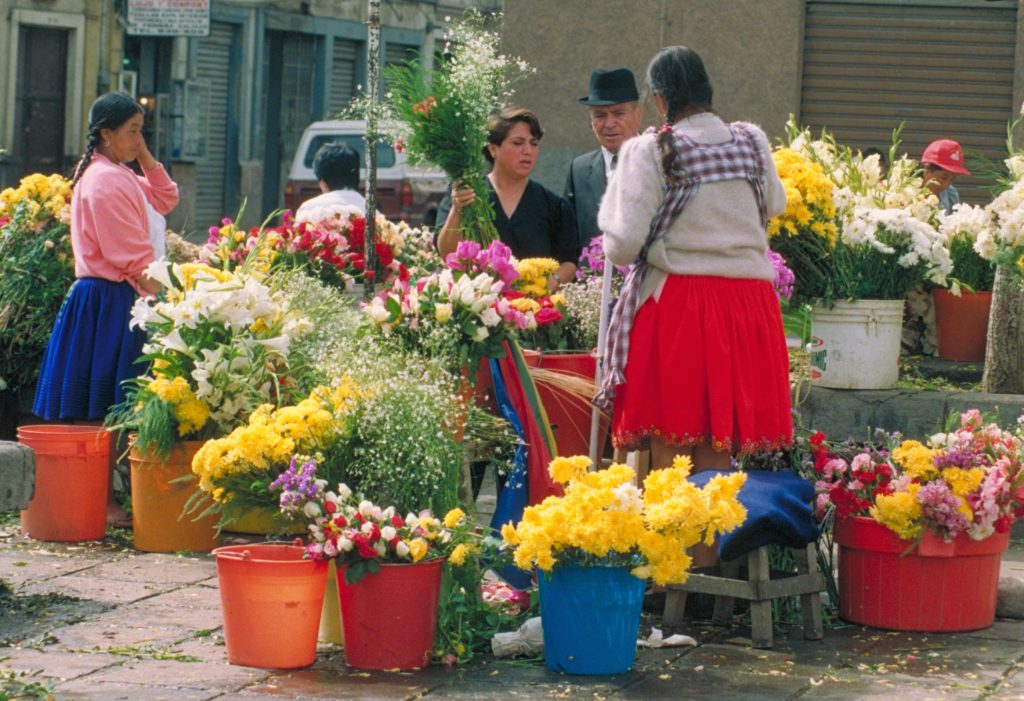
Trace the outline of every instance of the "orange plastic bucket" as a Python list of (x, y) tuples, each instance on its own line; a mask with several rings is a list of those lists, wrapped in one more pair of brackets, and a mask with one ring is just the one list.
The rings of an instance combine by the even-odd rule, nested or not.
[(110, 434), (105, 428), (93, 426), (52, 424), (20, 426), (17, 430), (18, 441), (34, 449), (36, 460), (36, 479), (34, 495), (27, 508), (20, 513), (22, 526), (28, 536), (36, 540), (75, 542), (102, 539), (105, 533), (111, 443)]
[(274, 669), (288, 669), (308, 666), (315, 661), (317, 640), (325, 592), (328, 562), (303, 559), (304, 547), (296, 545), (263, 543), (221, 547), (213, 551), (217, 566), (228, 660), (231, 664)]
[(356, 584), (348, 584), (343, 580), (348, 564), (338, 566), (338, 588), (345, 645), (344, 651), (347, 665), (361, 669), (419, 669), (429, 664), (435, 638), (441, 581), (445, 559), (436, 559), (415, 564), (382, 564), (377, 574), (366, 573)]
[[(191, 471), (192, 459), (204, 441), (183, 441), (175, 444), (166, 460), (149, 451), (141, 453), (134, 447), (130, 450), (133, 536), (135, 549), (147, 552), (208, 552), (219, 544), (216, 529), (217, 517), (213, 515), (194, 521), (195, 515), (182, 515), (186, 503), (198, 489), (198, 480)], [(174, 481), (183, 477), (192, 477), (191, 481)]]

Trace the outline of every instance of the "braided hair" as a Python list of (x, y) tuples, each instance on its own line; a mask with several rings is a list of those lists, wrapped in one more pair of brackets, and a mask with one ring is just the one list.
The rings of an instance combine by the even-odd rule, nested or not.
[(658, 131), (658, 143), (662, 158), (662, 167), (667, 179), (672, 177), (677, 153), (673, 145), (672, 126), (681, 115), (694, 108), (710, 111), (712, 107), (712, 87), (702, 59), (695, 51), (683, 46), (670, 46), (658, 52), (648, 66), (646, 80), (648, 92), (662, 95), (666, 103), (666, 122)]
[(71, 186), (73, 189), (91, 162), (94, 152), (103, 139), (101, 133), (103, 129), (116, 130), (134, 116), (143, 113), (143, 109), (135, 100), (125, 93), (121, 92), (111, 92), (102, 96), (95, 101), (89, 111), (89, 131), (85, 150), (74, 170)]

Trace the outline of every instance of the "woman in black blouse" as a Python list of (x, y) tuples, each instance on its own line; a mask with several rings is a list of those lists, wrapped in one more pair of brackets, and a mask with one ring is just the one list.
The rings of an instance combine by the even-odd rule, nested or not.
[[(542, 131), (537, 116), (525, 108), (507, 108), (490, 121), (488, 143), (483, 154), (493, 167), (487, 177), (488, 194), (496, 214), (495, 225), (501, 241), (510, 247), (513, 255), (518, 258), (546, 257), (556, 260), (561, 264), (550, 280), (552, 292), (573, 279), (581, 249), (571, 208), (563, 198), (528, 178), (536, 163)], [(461, 209), (472, 201), (476, 194), (469, 188), (459, 188), (460, 182), (455, 182), (451, 193), (446, 195), (439, 207), (435, 242), (442, 257), (454, 252), (460, 240)]]

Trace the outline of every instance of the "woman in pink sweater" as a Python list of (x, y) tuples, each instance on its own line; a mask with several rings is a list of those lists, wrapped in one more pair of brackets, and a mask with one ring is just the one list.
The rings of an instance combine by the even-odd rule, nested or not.
[[(122, 382), (143, 373), (144, 365), (137, 364), (145, 338), (144, 331), (128, 329), (131, 310), (138, 295), (153, 295), (160, 285), (145, 274), (146, 267), (154, 261), (154, 248), (163, 245), (164, 217), (178, 203), (178, 188), (148, 150), (142, 136), (143, 110), (129, 95), (113, 92), (97, 99), (89, 112), (89, 133), (86, 151), (74, 171), (71, 210), (71, 236), (77, 279), (68, 294), (57, 317), (44, 357), (34, 403), (34, 413), (49, 421), (101, 423), (112, 406), (125, 400)], [(108, 505), (108, 519), (123, 520), (124, 514), (112, 503)], [(146, 177), (140, 177), (124, 164), (138, 160)]]

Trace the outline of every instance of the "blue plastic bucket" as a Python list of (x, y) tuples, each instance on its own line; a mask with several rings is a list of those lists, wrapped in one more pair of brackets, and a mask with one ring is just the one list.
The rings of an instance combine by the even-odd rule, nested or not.
[(555, 567), (550, 574), (539, 572), (538, 576), (546, 666), (551, 670), (574, 674), (601, 675), (616, 674), (630, 670), (634, 664), (643, 597), (646, 582), (631, 575), (628, 567), (580, 567), (573, 564)]

